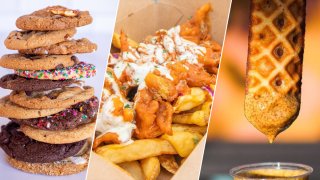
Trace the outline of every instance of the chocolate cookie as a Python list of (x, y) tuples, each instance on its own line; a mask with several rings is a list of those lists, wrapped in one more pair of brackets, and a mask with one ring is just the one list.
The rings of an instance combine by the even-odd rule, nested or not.
[(71, 38), (76, 33), (76, 29), (72, 28), (73, 29), (68, 29), (56, 31), (12, 31), (7, 38), (4, 43), (7, 48), (12, 50), (16, 50), (31, 49), (45, 46), (49, 46), (55, 44), (65, 41)]
[(58, 88), (62, 88), (71, 84), (75, 82), (75, 80), (63, 80), (59, 81), (51, 80), (46, 80), (30, 79), (18, 76), (19, 75), (13, 74), (8, 74), (0, 78), (0, 87), (6, 89), (8, 89), (16, 91), (24, 91), (28, 92), (39, 91), (43, 91), (50, 90)]
[(0, 59), (0, 66), (9, 69), (31, 70), (47, 70), (67, 67), (75, 65), (76, 61), (74, 59), (77, 57), (70, 55), (34, 55), (12, 54), (6, 54), (8, 55), (3, 55)]
[(15, 70), (15, 73), (20, 76), (28, 78), (41, 79), (59, 80), (74, 79), (89, 78), (95, 76), (96, 72), (96, 68), (93, 64), (89, 64), (82, 62), (80, 62), (80, 63), (73, 66), (60, 69), (50, 70), (40, 70), (36, 71), (22, 70)]
[(86, 124), (91, 122), (95, 119), (98, 109), (99, 104), (98, 101), (97, 97), (92, 97), (91, 99), (78, 103), (74, 105), (70, 108), (64, 110), (56, 114), (49, 116), (39, 118), (25, 119), (9, 119), (11, 120), (18, 123), (22, 125), (27, 125), (38, 129), (47, 130), (59, 131), (64, 130), (73, 129), (83, 124)]
[(40, 109), (63, 108), (67, 108), (75, 104), (89, 99), (94, 96), (94, 88), (88, 86), (80, 87), (74, 86), (76, 87), (66, 87), (47, 91), (33, 92), (26, 93), (25, 91), (13, 91), (10, 95), (10, 101), (23, 107), (26, 107), (32, 109)]
[(88, 11), (85, 11), (73, 10), (60, 6), (51, 6), (34, 12), (28, 15), (26, 15), (19, 17), (16, 21), (16, 26), (21, 29), (26, 30), (38, 30), (42, 31), (47, 30), (61, 30), (65, 29), (78, 27), (90, 24), (93, 20), (91, 16)]
[(90, 53), (96, 51), (97, 47), (98, 46), (94, 43), (85, 38), (81, 38), (83, 39), (75, 40), (69, 40), (56, 44), (49, 46), (42, 47), (31, 49), (19, 50), (19, 53), (26, 54), (30, 54), (45, 55), (49, 54), (50, 55), (64, 55), (68, 54), (85, 53)]
[(14, 118), (17, 119), (26, 119), (42, 117), (47, 116), (58, 113), (59, 112), (65, 109), (63, 108), (59, 108), (45, 109), (39, 110), (41, 109), (32, 109), (24, 107), (22, 107), (10, 101), (9, 96), (6, 96), (0, 99), (0, 117)]
[(75, 142), (90, 138), (93, 136), (95, 125), (95, 121), (90, 123), (79, 126), (74, 129), (65, 130), (61, 131), (55, 131), (43, 130), (25, 125), (21, 125), (21, 126), (20, 130), (27, 136), (35, 140), (51, 144), (63, 144)]
[(77, 154), (82, 148), (85, 144), (86, 140), (81, 141), (68, 144), (49, 144), (41, 142), (31, 139), (20, 131), (19, 130), (19, 125), (15, 123), (11, 122), (1, 127), (0, 140), (0, 146), (5, 152), (8, 156), (17, 160), (33, 163), (48, 163), (62, 160), (69, 157)]

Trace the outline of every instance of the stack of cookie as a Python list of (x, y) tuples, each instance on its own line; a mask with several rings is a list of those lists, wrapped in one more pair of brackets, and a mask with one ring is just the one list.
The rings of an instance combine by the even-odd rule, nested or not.
[(0, 147), (7, 153), (9, 164), (18, 169), (32, 173), (52, 175), (64, 175), (78, 173), (86, 168), (88, 160), (89, 145), (88, 140), (93, 136), (96, 115), (99, 103), (97, 97), (94, 96), (94, 88), (85, 85), (78, 79), (91, 77), (95, 75), (95, 65), (80, 62), (74, 53), (90, 53), (96, 51), (97, 45), (84, 38), (77, 40), (71, 39), (76, 32), (76, 27), (87, 25), (93, 22), (89, 12), (68, 9), (61, 6), (52, 6), (18, 18), (16, 22), (17, 27), (23, 31), (12, 31), (5, 41), (5, 45), (8, 49), (20, 51), (19, 53), (4, 55), (0, 60), (0, 66), (14, 70), (14, 74), (5, 75), (0, 80), (0, 87), (12, 90), (11, 94), (0, 99), (0, 116), (8, 118), (12, 121), (1, 127), (0, 140)]

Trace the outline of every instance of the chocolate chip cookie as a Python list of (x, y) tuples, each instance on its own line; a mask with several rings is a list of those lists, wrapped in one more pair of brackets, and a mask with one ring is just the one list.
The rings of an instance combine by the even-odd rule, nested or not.
[(60, 108), (44, 109), (32, 109), (20, 106), (11, 102), (9, 96), (6, 96), (0, 99), (0, 117), (14, 118), (19, 119), (27, 119), (34, 118), (43, 117), (58, 113), (59, 112), (63, 110), (64, 110), (64, 108)]
[(77, 62), (75, 57), (71, 55), (33, 55), (11, 54), (5, 54), (7, 55), (3, 55), (0, 59), (0, 66), (9, 69), (30, 70), (48, 70), (60, 68), (69, 67), (75, 65)]
[(36, 11), (30, 14), (19, 17), (16, 21), (16, 26), (21, 29), (26, 30), (39, 30), (43, 31), (48, 30), (60, 30), (84, 26), (90, 24), (93, 20), (91, 16), (88, 11), (82, 11), (69, 9), (62, 6), (52, 6)]
[(85, 38), (81, 38), (83, 39), (75, 40), (69, 40), (56, 44), (49, 46), (42, 47), (31, 49), (19, 50), (19, 53), (26, 54), (46, 55), (48, 54), (51, 55), (64, 55), (68, 54), (85, 53), (90, 53), (96, 51), (97, 47), (98, 46), (94, 43)]
[(10, 95), (10, 101), (20, 106), (32, 109), (40, 109), (63, 108), (67, 108), (73, 105), (78, 103), (89, 99), (94, 96), (94, 88), (87, 86), (83, 86), (85, 87), (66, 87), (47, 91), (43, 92), (44, 91), (27, 93), (24, 91), (13, 91)]
[(53, 31), (12, 31), (6, 39), (4, 43), (7, 49), (16, 50), (31, 49), (45, 46), (49, 46), (55, 44), (65, 41), (73, 37), (73, 36), (76, 32), (76, 28), (70, 28), (72, 29), (68, 29)]

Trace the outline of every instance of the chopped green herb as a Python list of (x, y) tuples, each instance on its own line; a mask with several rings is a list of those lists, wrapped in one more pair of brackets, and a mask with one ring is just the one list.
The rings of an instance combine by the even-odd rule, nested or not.
[(126, 86), (121, 86), (121, 90), (126, 90)]
[(130, 106), (131, 105), (127, 104), (123, 107), (126, 108), (130, 108)]
[(107, 70), (107, 74), (112, 78), (113, 77), (112, 72), (108, 71)]
[(167, 53), (167, 50), (165, 49), (163, 49), (163, 53)]
[(188, 18), (189, 20), (192, 19), (193, 16), (189, 16)]
[(156, 65), (153, 67), (158, 68), (160, 67)]
[(135, 79), (134, 80), (137, 85), (139, 82), (139, 78)]
[(199, 139), (196, 137), (194, 137), (193, 140), (194, 144), (198, 144), (199, 143)]

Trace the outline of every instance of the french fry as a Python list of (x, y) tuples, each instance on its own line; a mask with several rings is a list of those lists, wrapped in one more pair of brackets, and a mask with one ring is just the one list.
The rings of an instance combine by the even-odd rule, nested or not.
[(178, 132), (173, 132), (173, 134), (172, 136), (165, 134), (160, 137), (170, 142), (171, 144), (175, 149), (181, 157), (187, 157), (192, 151), (196, 146), (201, 139), (202, 137), (203, 136), (197, 133), (184, 132), (176, 131)]
[[(121, 48), (120, 35), (121, 34), (115, 33), (114, 32), (112, 39), (112, 45), (117, 48), (119, 49)], [(127, 39), (129, 46), (130, 46), (134, 48), (137, 48), (138, 47), (138, 43), (133, 40), (129, 38)]]
[(160, 163), (158, 158), (156, 157), (148, 157), (150, 158), (143, 159), (140, 161), (143, 173), (144, 173), (145, 179), (146, 180), (156, 180), (160, 173), (161, 168), (160, 167)]
[(181, 113), (179, 112), (190, 110), (204, 103), (206, 99), (206, 95), (205, 91), (200, 88), (191, 88), (191, 93), (188, 95), (179, 96), (178, 99), (174, 105), (174, 113)]
[(160, 162), (161, 166), (169, 172), (173, 174), (175, 174), (179, 167), (179, 166), (176, 161), (173, 155), (162, 155), (158, 157)]
[(141, 140), (137, 140), (130, 144), (126, 145), (121, 144), (117, 144), (107, 145), (99, 147), (95, 150), (95, 152), (103, 157), (103, 158), (107, 159), (112, 162), (117, 164), (119, 163), (138, 160), (145, 159), (145, 158), (157, 156), (165, 154), (177, 154), (177, 152), (173, 146), (167, 140), (161, 139), (145, 139)]
[(209, 118), (210, 118), (210, 114), (212, 102), (212, 100), (208, 101), (206, 101), (202, 106), (201, 108), (203, 112), (204, 110), (204, 116), (206, 121), (208, 122)]
[[(173, 117), (173, 122), (177, 123), (186, 124), (195, 124), (200, 126), (204, 126), (207, 125), (210, 117), (211, 106), (212, 102), (211, 98), (208, 99), (202, 104), (188, 111), (185, 112), (187, 113), (179, 114), (175, 114)], [(200, 112), (201, 111), (203, 112)]]
[(205, 112), (203, 110), (199, 110), (191, 113), (175, 114), (174, 113), (172, 121), (173, 123), (188, 124), (194, 124), (200, 126), (205, 126), (207, 125), (207, 121), (205, 117)]
[(172, 131), (175, 132), (184, 132), (197, 133), (203, 135), (205, 134), (207, 130), (207, 126), (201, 126), (193, 125), (177, 124), (172, 124)]
[(126, 171), (136, 180), (144, 180), (145, 178), (141, 167), (139, 162), (137, 161), (132, 161), (130, 162), (125, 162), (118, 164), (118, 165)]

